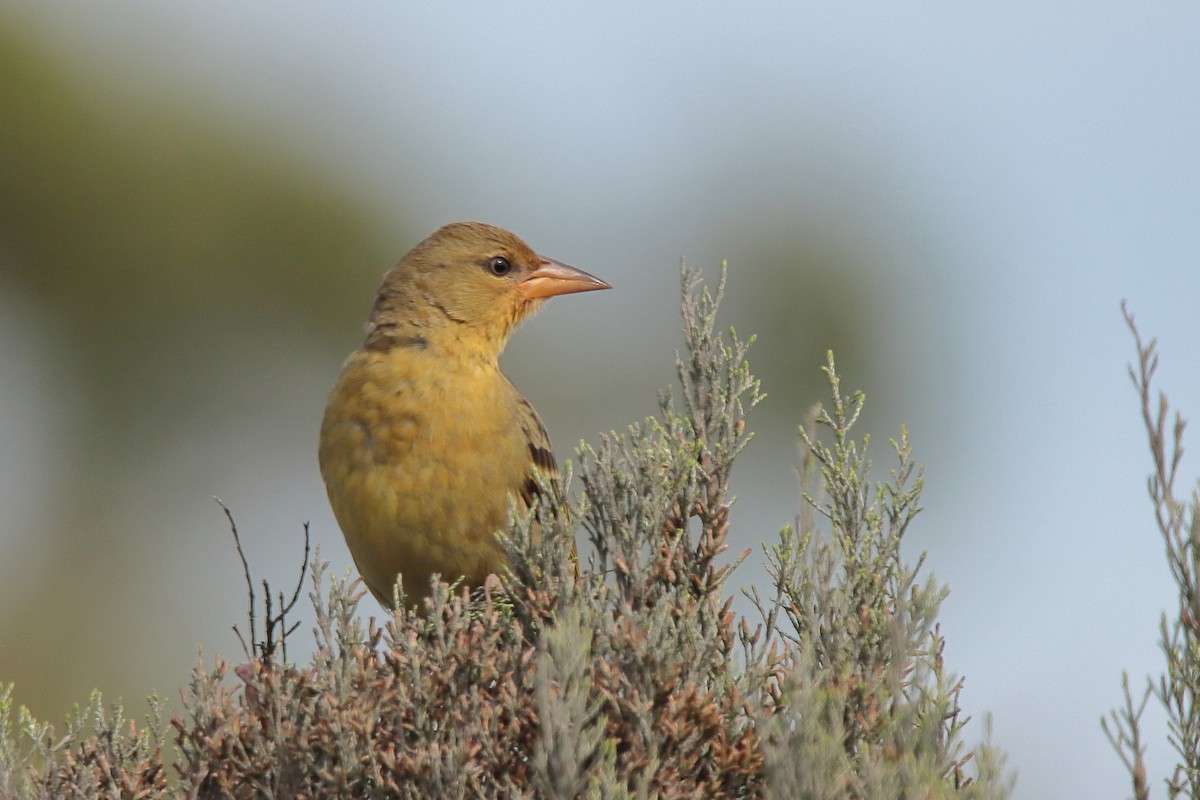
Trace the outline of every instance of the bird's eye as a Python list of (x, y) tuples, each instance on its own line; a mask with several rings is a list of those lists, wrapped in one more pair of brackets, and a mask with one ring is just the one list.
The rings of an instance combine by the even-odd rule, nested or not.
[(498, 256), (490, 259), (487, 266), (492, 275), (499, 276), (504, 276), (509, 274), (512, 270), (512, 263), (506, 258)]

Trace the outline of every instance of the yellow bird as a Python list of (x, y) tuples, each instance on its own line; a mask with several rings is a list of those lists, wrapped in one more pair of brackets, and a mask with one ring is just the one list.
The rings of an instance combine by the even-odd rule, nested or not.
[(508, 231), (475, 221), (447, 224), (420, 243), (384, 276), (371, 312), (362, 346), (350, 355), (330, 395), (320, 431), (319, 461), (332, 509), (367, 587), (385, 607), (392, 607), (395, 579), (402, 575), (407, 604), (416, 605), (429, 594), (431, 575), (476, 586), (503, 567), (506, 558), (494, 534), (506, 527), (510, 496), (526, 509), (537, 491), (534, 466), (556, 486), (557, 466), (546, 431), (536, 412), (502, 372), (497, 361), (514, 328), (549, 296), (610, 288), (609, 284), (585, 272), (541, 256)]

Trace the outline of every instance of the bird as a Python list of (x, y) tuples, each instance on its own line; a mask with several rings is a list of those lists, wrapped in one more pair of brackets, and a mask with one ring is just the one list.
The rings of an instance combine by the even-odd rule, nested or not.
[(420, 610), (430, 591), (433, 575), (476, 588), (503, 569), (507, 559), (495, 533), (506, 529), (510, 504), (526, 512), (546, 485), (557, 496), (537, 501), (561, 503), (557, 464), (545, 426), (532, 406), (502, 372), (498, 360), (515, 328), (552, 296), (612, 288), (609, 283), (581, 270), (540, 255), (508, 230), (480, 222), (456, 222), (443, 226), (418, 244), (384, 275), (374, 300), (361, 346), (347, 358), (328, 398), (320, 430), (319, 464), (332, 510), (365, 585), (385, 608), (394, 609), (396, 576), (401, 576), (406, 605)]

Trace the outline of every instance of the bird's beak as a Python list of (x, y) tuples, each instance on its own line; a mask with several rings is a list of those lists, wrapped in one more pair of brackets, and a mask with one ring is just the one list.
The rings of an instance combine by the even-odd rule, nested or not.
[(550, 259), (540, 257), (540, 262), (537, 268), (517, 284), (517, 288), (529, 299), (544, 298), (564, 294), (612, 288), (610, 284), (586, 272)]

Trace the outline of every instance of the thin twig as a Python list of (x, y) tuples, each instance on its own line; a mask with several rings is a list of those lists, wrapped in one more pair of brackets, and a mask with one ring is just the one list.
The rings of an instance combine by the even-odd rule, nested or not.
[[(249, 632), (252, 642), (255, 634), (255, 594), (249, 566), (240, 539), (238, 528), (231, 511), (220, 498), (213, 496), (212, 498), (222, 509), (229, 523), (234, 540), (237, 553), (242, 563), (244, 578), (248, 591), (248, 607)], [(253, 651), (235, 624), (233, 629), (239, 640), (248, 660), (253, 658)]]

